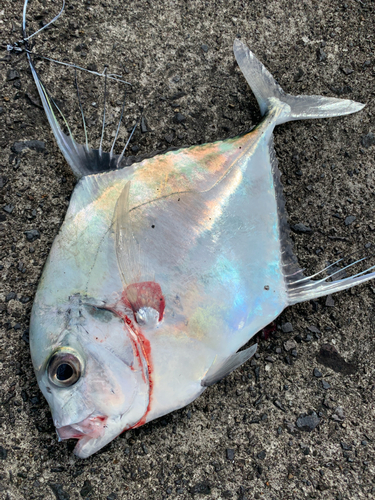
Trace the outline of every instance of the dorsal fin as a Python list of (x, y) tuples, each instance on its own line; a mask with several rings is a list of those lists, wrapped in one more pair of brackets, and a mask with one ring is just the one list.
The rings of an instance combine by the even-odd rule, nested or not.
[[(45, 112), (58, 146), (72, 170), (77, 179), (91, 174), (95, 174), (114, 170), (123, 167), (126, 159), (123, 154), (119, 155), (113, 153), (113, 147), (109, 153), (98, 149), (94, 149), (76, 142), (71, 132), (67, 121), (57, 105), (53, 100), (40, 80), (30, 56), (29, 58), (30, 66)], [(61, 128), (54, 111), (54, 106), (61, 116), (69, 132), (69, 135), (65, 134)]]

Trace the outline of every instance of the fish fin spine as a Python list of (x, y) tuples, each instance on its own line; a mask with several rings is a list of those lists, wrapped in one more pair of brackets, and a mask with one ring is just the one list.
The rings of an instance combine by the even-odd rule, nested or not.
[(244, 43), (236, 38), (233, 48), (236, 59), (259, 104), (261, 114), (264, 115), (272, 110), (278, 110), (276, 124), (284, 123), (289, 121), (319, 118), (325, 118), (350, 114), (361, 110), (365, 105), (354, 101), (320, 96), (304, 96), (306, 95), (295, 96), (285, 93), (281, 87), (265, 67), (248, 48)]

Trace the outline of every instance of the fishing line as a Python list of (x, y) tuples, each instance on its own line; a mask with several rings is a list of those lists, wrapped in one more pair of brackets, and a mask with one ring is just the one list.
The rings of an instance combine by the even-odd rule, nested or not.
[[(49, 22), (44, 26), (27, 37), (26, 34), (26, 16), (28, 0), (25, 0), (24, 4), (23, 13), (22, 29), (23, 35), (23, 39), (13, 44), (7, 44), (6, 48), (8, 52), (21, 52), (25, 51), (29, 58), (31, 54), (35, 57), (57, 64), (78, 69), (97, 76), (103, 77), (103, 76), (115, 81), (126, 84), (131, 86), (132, 84), (122, 79), (122, 75), (111, 73), (107, 74), (105, 68), (103, 73), (90, 70), (74, 64), (60, 61), (31, 52), (28, 48), (28, 41), (57, 21), (62, 14), (65, 8), (65, 0), (63, 0), (63, 4), (59, 13)], [(18, 46), (24, 44), (24, 48)]]

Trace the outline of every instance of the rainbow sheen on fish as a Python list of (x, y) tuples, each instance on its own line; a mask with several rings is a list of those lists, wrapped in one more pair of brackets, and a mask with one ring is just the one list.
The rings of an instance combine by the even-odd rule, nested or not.
[(374, 273), (363, 273), (338, 281), (315, 280), (304, 276), (292, 251), (272, 135), (275, 126), (293, 120), (345, 115), (361, 110), (363, 105), (352, 101), (315, 96), (293, 96), (285, 94), (269, 73), (241, 41), (234, 42), (235, 57), (258, 101), (264, 119), (253, 131), (235, 138), (169, 152), (124, 168), (122, 156), (82, 146), (63, 133), (55, 117), (51, 100), (40, 80), (29, 55), (32, 72), (49, 121), (59, 146), (79, 180), (73, 192), (65, 220), (53, 244), (38, 287), (32, 311), (30, 330), (31, 355), (39, 385), (50, 406), (59, 439), (78, 439), (74, 453), (83, 459), (96, 452), (125, 430), (134, 428), (190, 403), (206, 389), (248, 360), (256, 352), (256, 345), (239, 351), (255, 334), (273, 320), (289, 305), (339, 291), (374, 278)]

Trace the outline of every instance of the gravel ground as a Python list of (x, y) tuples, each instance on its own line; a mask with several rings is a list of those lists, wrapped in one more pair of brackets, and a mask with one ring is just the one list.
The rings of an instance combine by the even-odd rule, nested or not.
[[(34, 292), (53, 240), (63, 220), (75, 180), (55, 144), (23, 55), (7, 55), (5, 49), (1, 57), (0, 130), (0, 272), (1, 380), (0, 432), (1, 499), (200, 499), (375, 499), (374, 420), (375, 285), (370, 283), (337, 295), (288, 308), (262, 335), (257, 357), (211, 389), (191, 405), (134, 431), (126, 432), (90, 459), (80, 460), (71, 453), (75, 442), (58, 443), (47, 405), (38, 389), (30, 360), (27, 329)], [(374, 191), (375, 113), (374, 3), (369, 0), (332, 0), (226, 1), (138, 0), (131, 2), (87, 0), (67, 3), (65, 14), (53, 27), (36, 36), (34, 52), (103, 71), (104, 65), (133, 83), (125, 109), (126, 126), (121, 133), (119, 147), (123, 146), (129, 129), (142, 112), (145, 119), (131, 142), (130, 156), (146, 155), (156, 150), (208, 142), (240, 134), (259, 122), (260, 116), (255, 99), (235, 63), (231, 47), (235, 36), (243, 38), (289, 93), (341, 96), (368, 103), (362, 112), (345, 118), (289, 123), (276, 129), (275, 142), (299, 264), (310, 274), (341, 257), (362, 256), (375, 247)], [(47, 62), (37, 62), (40, 75), (83, 140), (73, 82), (74, 72)], [(78, 75), (91, 143), (100, 136), (103, 79), (82, 73)], [(1, 43), (15, 42), (20, 36), (22, 1), (2, 0), (0, 15)], [(105, 145), (110, 143), (126, 86), (110, 82)], [(35, 30), (56, 15), (60, 2), (32, 1), (28, 17), (30, 30)]]

